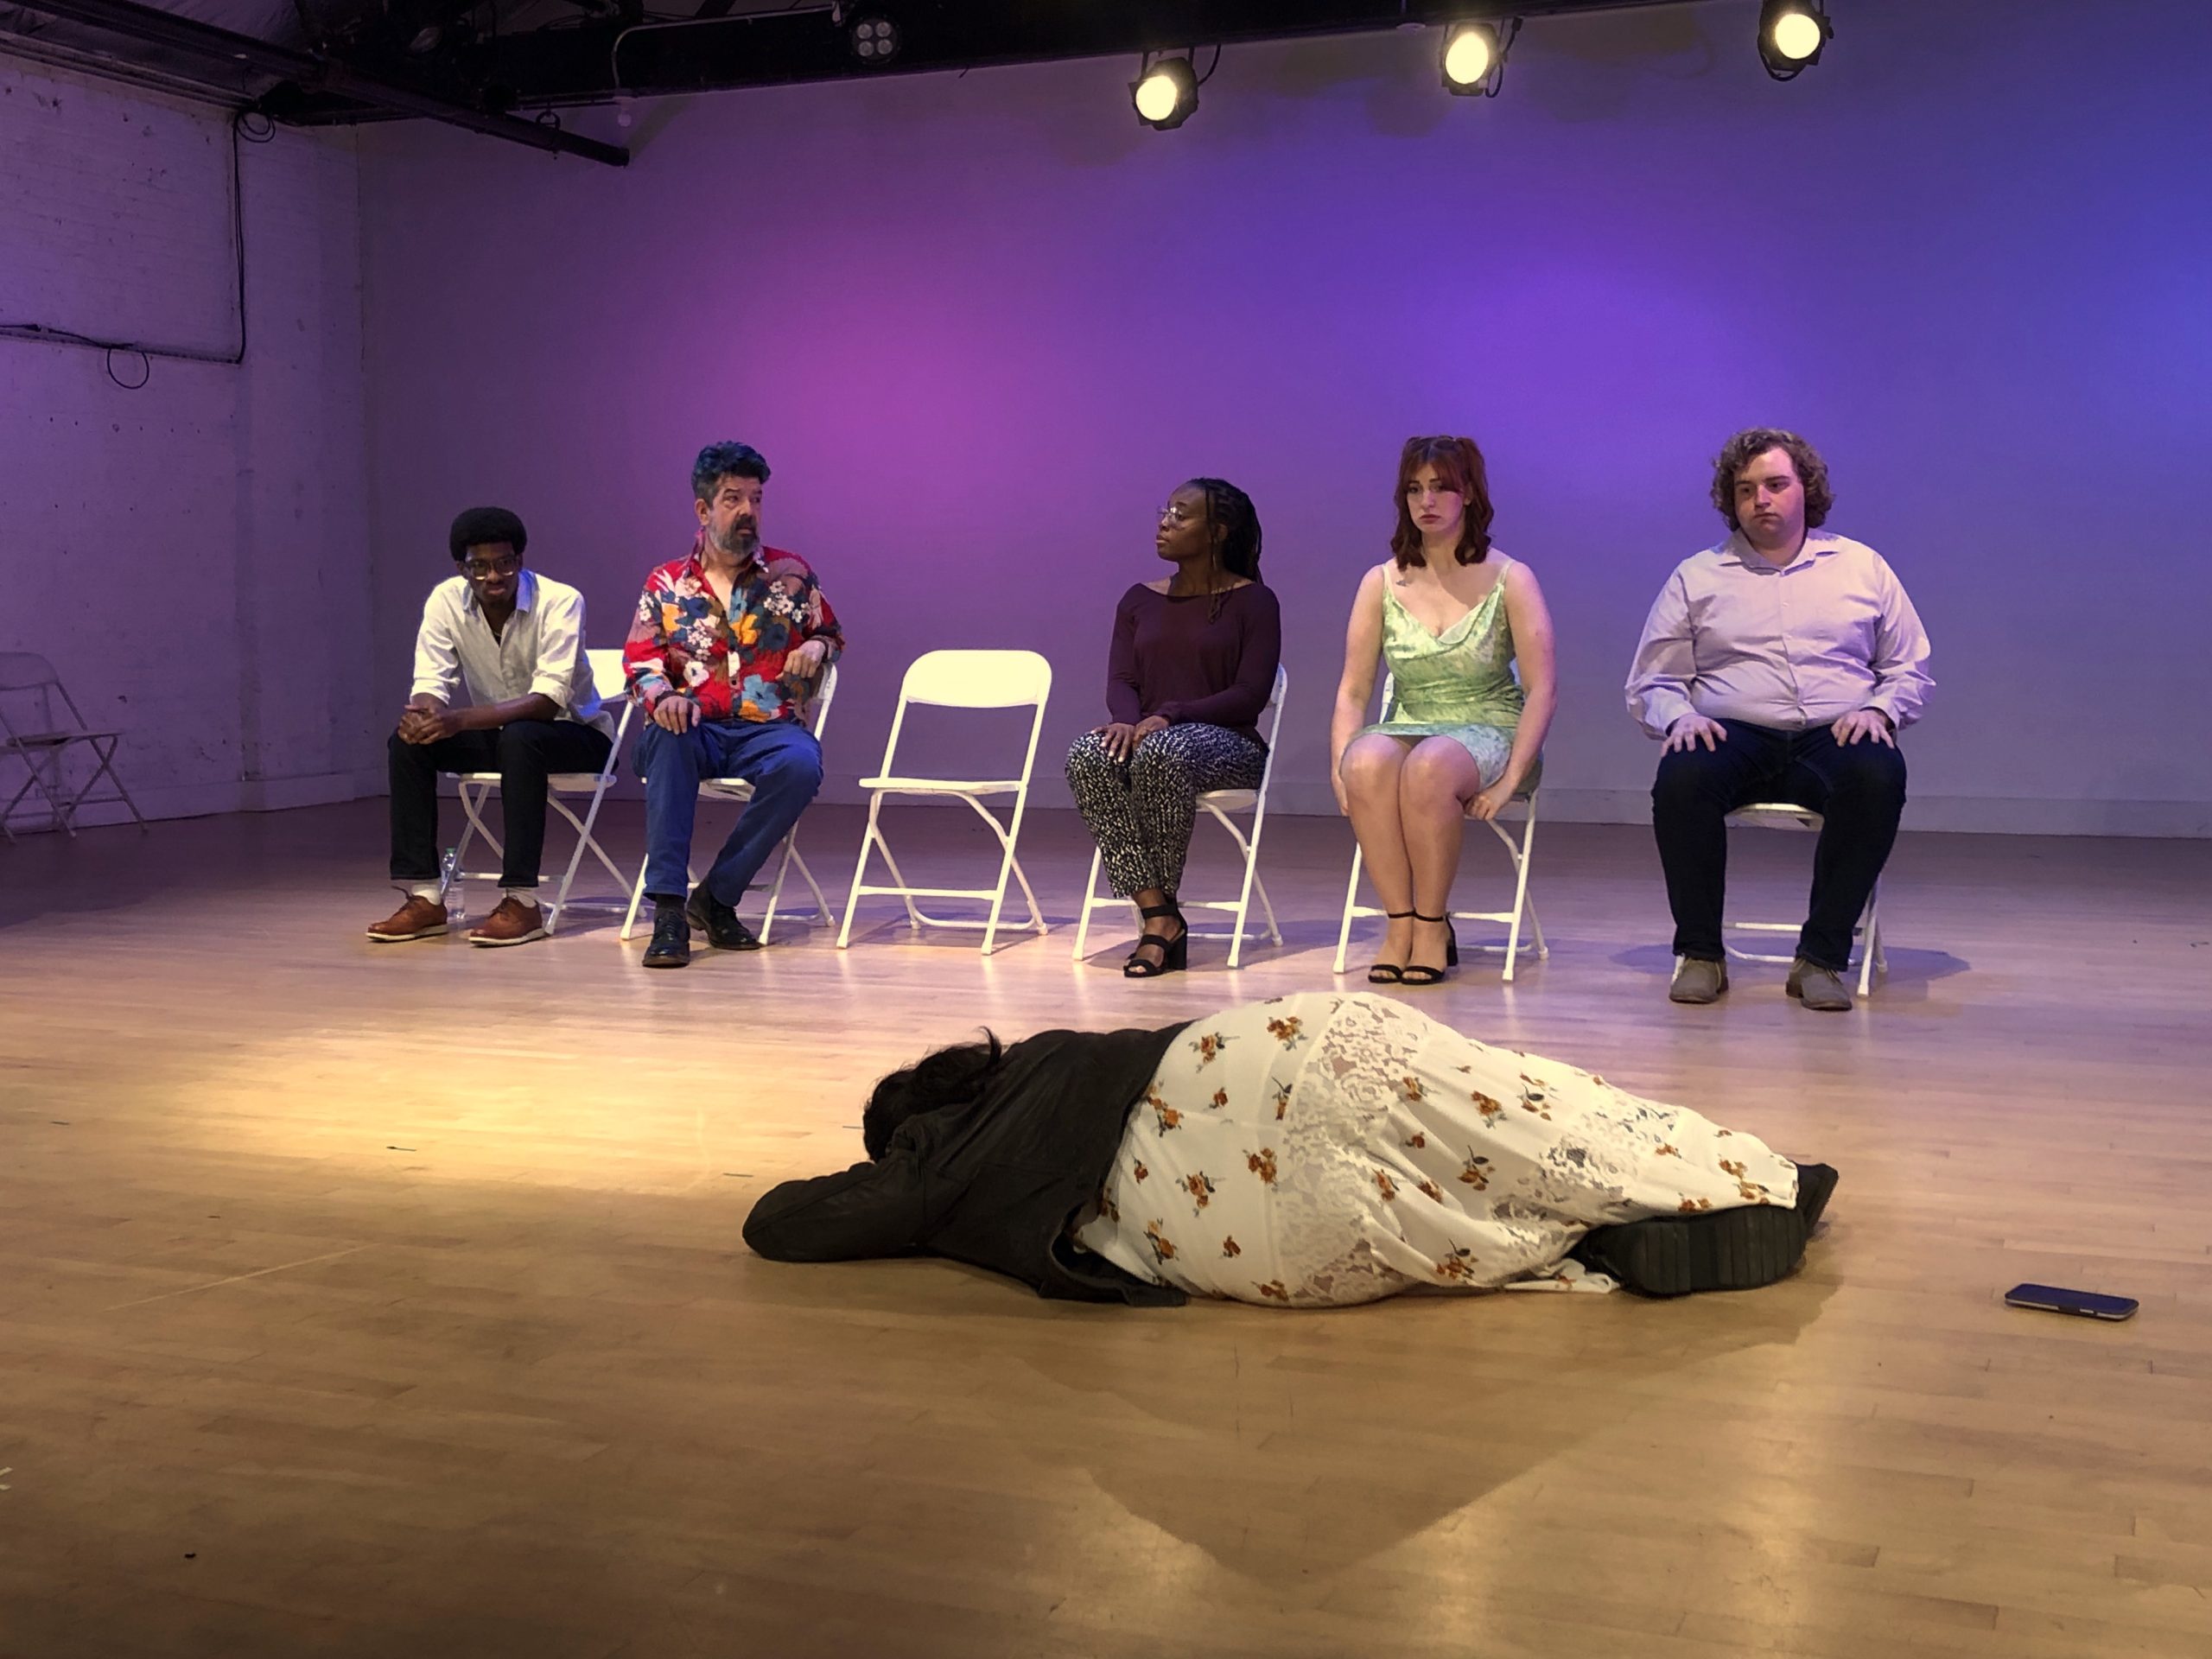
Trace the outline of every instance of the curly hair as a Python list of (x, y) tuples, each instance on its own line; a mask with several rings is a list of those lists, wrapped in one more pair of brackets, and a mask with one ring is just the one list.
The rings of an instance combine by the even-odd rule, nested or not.
[(1005, 1052), (998, 1038), (986, 1028), (983, 1042), (945, 1046), (880, 1079), (872, 1090), (862, 1116), (863, 1147), (869, 1160), (881, 1159), (896, 1131), (912, 1116), (975, 1100), (999, 1067)]
[(1454, 554), (1461, 565), (1482, 563), (1491, 548), (1490, 529), (1494, 516), (1483, 454), (1472, 440), (1464, 436), (1436, 435), (1410, 437), (1402, 448), (1396, 485), (1396, 526), (1390, 543), (1399, 569), (1424, 565), (1421, 533), (1407, 503), (1407, 493), (1414, 476), (1423, 466), (1434, 467), (1440, 487), (1460, 493), (1465, 504), (1460, 538)]
[(471, 546), (505, 543), (518, 554), (526, 551), (527, 532), (520, 518), (510, 510), (499, 507), (479, 507), (464, 510), (454, 519), (449, 533), (449, 550), (455, 563), (465, 560)]
[(753, 480), (765, 485), (770, 476), (770, 468), (760, 453), (750, 446), (732, 441), (709, 444), (699, 452), (691, 471), (695, 500), (710, 501), (721, 480), (728, 475)]
[(1834, 502), (1827, 465), (1810, 442), (1791, 431), (1769, 428), (1751, 428), (1739, 432), (1730, 438), (1714, 461), (1712, 501), (1732, 531), (1741, 530), (1735, 510), (1734, 488), (1738, 475), (1753, 461), (1770, 449), (1780, 448), (1789, 455), (1805, 493), (1805, 523), (1808, 530), (1821, 527)]

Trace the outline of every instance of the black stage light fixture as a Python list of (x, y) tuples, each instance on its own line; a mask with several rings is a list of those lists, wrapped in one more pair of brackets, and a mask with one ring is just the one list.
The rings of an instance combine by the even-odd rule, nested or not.
[(1191, 54), (1169, 56), (1153, 60), (1148, 54), (1141, 62), (1138, 79), (1130, 84), (1131, 101), (1141, 121), (1156, 130), (1169, 130), (1179, 127), (1197, 108), (1199, 80), (1194, 70)]
[(1826, 11), (1825, 0), (1763, 0), (1757, 43), (1760, 59), (1769, 76), (1777, 80), (1791, 80), (1805, 68), (1818, 62), (1834, 30)]
[(851, 25), (849, 37), (854, 55), (867, 67), (880, 67), (888, 64), (898, 55), (901, 43), (898, 29), (889, 19), (879, 15), (868, 15), (855, 18)]
[(1521, 25), (1519, 18), (1510, 18), (1498, 24), (1476, 22), (1459, 22), (1447, 27), (1440, 59), (1442, 84), (1454, 96), (1495, 96), (1501, 85), (1506, 56)]

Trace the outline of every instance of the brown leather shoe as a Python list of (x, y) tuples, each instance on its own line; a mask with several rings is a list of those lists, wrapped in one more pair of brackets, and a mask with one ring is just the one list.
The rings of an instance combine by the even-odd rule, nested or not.
[(517, 945), (547, 937), (543, 913), (538, 905), (506, 895), (480, 925), (469, 931), (466, 938), (474, 945), (493, 947)]
[(378, 942), (406, 942), (443, 935), (448, 930), (448, 912), (443, 903), (415, 894), (391, 916), (366, 930), (368, 938)]

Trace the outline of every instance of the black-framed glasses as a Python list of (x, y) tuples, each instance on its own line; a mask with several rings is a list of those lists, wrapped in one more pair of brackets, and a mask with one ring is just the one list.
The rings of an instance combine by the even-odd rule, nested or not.
[(487, 561), (472, 559), (462, 562), (461, 569), (465, 575), (473, 578), (512, 575), (521, 568), (524, 557), (518, 553), (512, 553)]

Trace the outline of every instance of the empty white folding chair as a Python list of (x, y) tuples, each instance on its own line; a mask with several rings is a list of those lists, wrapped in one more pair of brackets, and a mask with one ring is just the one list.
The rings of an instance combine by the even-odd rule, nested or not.
[[(588, 650), (595, 690), (604, 703), (620, 700), (622, 706), (606, 760), (598, 772), (557, 772), (549, 775), (548, 804), (576, 831), (577, 843), (551, 902), (544, 907), (544, 926), (550, 935), (569, 903), (569, 893), (585, 853), (588, 849), (612, 876), (620, 892), (620, 873), (593, 832), (606, 793), (619, 779), (620, 760), (632, 711), (620, 649)], [(467, 821), (461, 838), (442, 870), (439, 900), (446, 903), (454, 886), (470, 880), (498, 881), (499, 870), (467, 868), (467, 858), (473, 842), (480, 836), (495, 856), (504, 855), (504, 848), (485, 818), (484, 809), (499, 791), (500, 775), (495, 771), (456, 774), (458, 792)], [(589, 797), (586, 810), (580, 819), (562, 797)], [(612, 907), (619, 899), (589, 901)]]
[[(1497, 817), (1486, 823), (1505, 850), (1514, 871), (1514, 899), (1511, 909), (1492, 912), (1446, 908), (1452, 920), (1503, 925), (1508, 930), (1506, 943), (1460, 944), (1461, 953), (1481, 952), (1503, 955), (1503, 982), (1513, 982), (1519, 957), (1531, 950), (1540, 960), (1548, 957), (1548, 950), (1534, 903), (1529, 893), (1529, 873), (1538, 811), (1540, 785), (1515, 795)], [(1356, 843), (1332, 970), (1340, 975), (1345, 968), (1350, 929), (1354, 918), (1383, 917), (1382, 909), (1357, 903), (1363, 855)], [(1386, 674), (1382, 693), (1385, 721), (1395, 705), (1395, 676)], [(1516, 820), (1521, 829), (1516, 837), (1507, 826)], [(1527, 942), (1522, 938), (1524, 919), (1531, 937)]]
[[(794, 867), (813, 896), (815, 916), (825, 925), (833, 925), (837, 918), (796, 846), (796, 824), (784, 840), (757, 938), (766, 944), (779, 912), (786, 880)], [(819, 691), (809, 702), (802, 716), (818, 741), (823, 738), (837, 685), (837, 668), (833, 663), (824, 670)], [(753, 798), (755, 785), (741, 776), (702, 779), (699, 787), (700, 798), (747, 804)], [(645, 891), (645, 865), (641, 861), (620, 938), (626, 942), (631, 938)], [(696, 886), (696, 874), (687, 871), (689, 884)]]
[[(0, 834), (14, 840), (11, 824), (26, 797), (35, 792), (44, 801), (49, 822), (73, 837), (75, 819), (83, 807), (92, 804), (124, 804), (142, 829), (147, 824), (113, 767), (120, 731), (89, 728), (48, 658), (33, 652), (0, 652), (0, 756), (18, 760), (25, 768), (26, 778), (0, 810)], [(92, 767), (81, 784), (73, 787), (67, 779), (69, 752), (81, 745)], [(113, 792), (92, 793), (104, 777)], [(40, 808), (35, 804), (28, 810), (35, 816)]]
[[(848, 948), (859, 899), (872, 895), (898, 895), (905, 905), (911, 929), (929, 925), (983, 930), (982, 954), (993, 952), (1009, 875), (1019, 882), (1029, 910), (1029, 920), (1018, 925), (1042, 934), (1049, 931), (1015, 852), (1052, 674), (1046, 658), (1030, 650), (946, 650), (926, 652), (906, 671), (880, 774), (859, 780), (870, 795), (868, 817), (836, 945)], [(881, 832), (880, 815), (886, 798), (896, 795), (957, 799), (965, 803), (989, 827), (1003, 851), (995, 887), (973, 889), (916, 887), (906, 881)], [(1034, 707), (1028, 742), (1018, 777), (952, 779), (901, 774), (894, 771), (897, 749), (910, 703), (968, 710)], [(915, 905), (917, 898), (989, 899), (989, 913), (983, 920), (929, 916)], [(894, 885), (869, 885), (865, 880), (871, 850), (880, 850)], [(1003, 823), (983, 805), (983, 797), (1013, 797), (1011, 817)]]
[[(1821, 813), (1789, 803), (1758, 803), (1742, 807), (1726, 816), (1731, 826), (1819, 832), (1825, 823)], [(1853, 930), (1853, 940), (1859, 943), (1859, 995), (1868, 995), (1876, 970), (1886, 971), (1886, 960), (1879, 930), (1878, 908), (1878, 883)], [(1794, 963), (1795, 956), (1746, 951), (1726, 942), (1725, 931), (1798, 935), (1801, 924), (1770, 921), (1724, 920), (1724, 950), (1737, 960), (1784, 964)]]
[[(1238, 848), (1243, 861), (1243, 882), (1236, 900), (1179, 900), (1182, 910), (1225, 911), (1235, 918), (1230, 929), (1191, 930), (1192, 938), (1230, 939), (1227, 966), (1238, 969), (1252, 896), (1256, 885), (1270, 942), (1279, 946), (1282, 940), (1264, 883), (1256, 876), (1256, 859), (1263, 827), (1282, 704), (1287, 695), (1287, 671), (1279, 665), (1268, 707), (1262, 713), (1267, 750), (1262, 779), (1256, 789), (1230, 789), (1202, 792), (1197, 803), (1226, 830)], [(1095, 911), (1132, 902), (1098, 891), (1103, 855), (1095, 846), (1072, 957), (1077, 962), (1084, 959), (1090, 920)], [(1235, 819), (1249, 813), (1252, 819), (1249, 838), (1240, 829)]]

